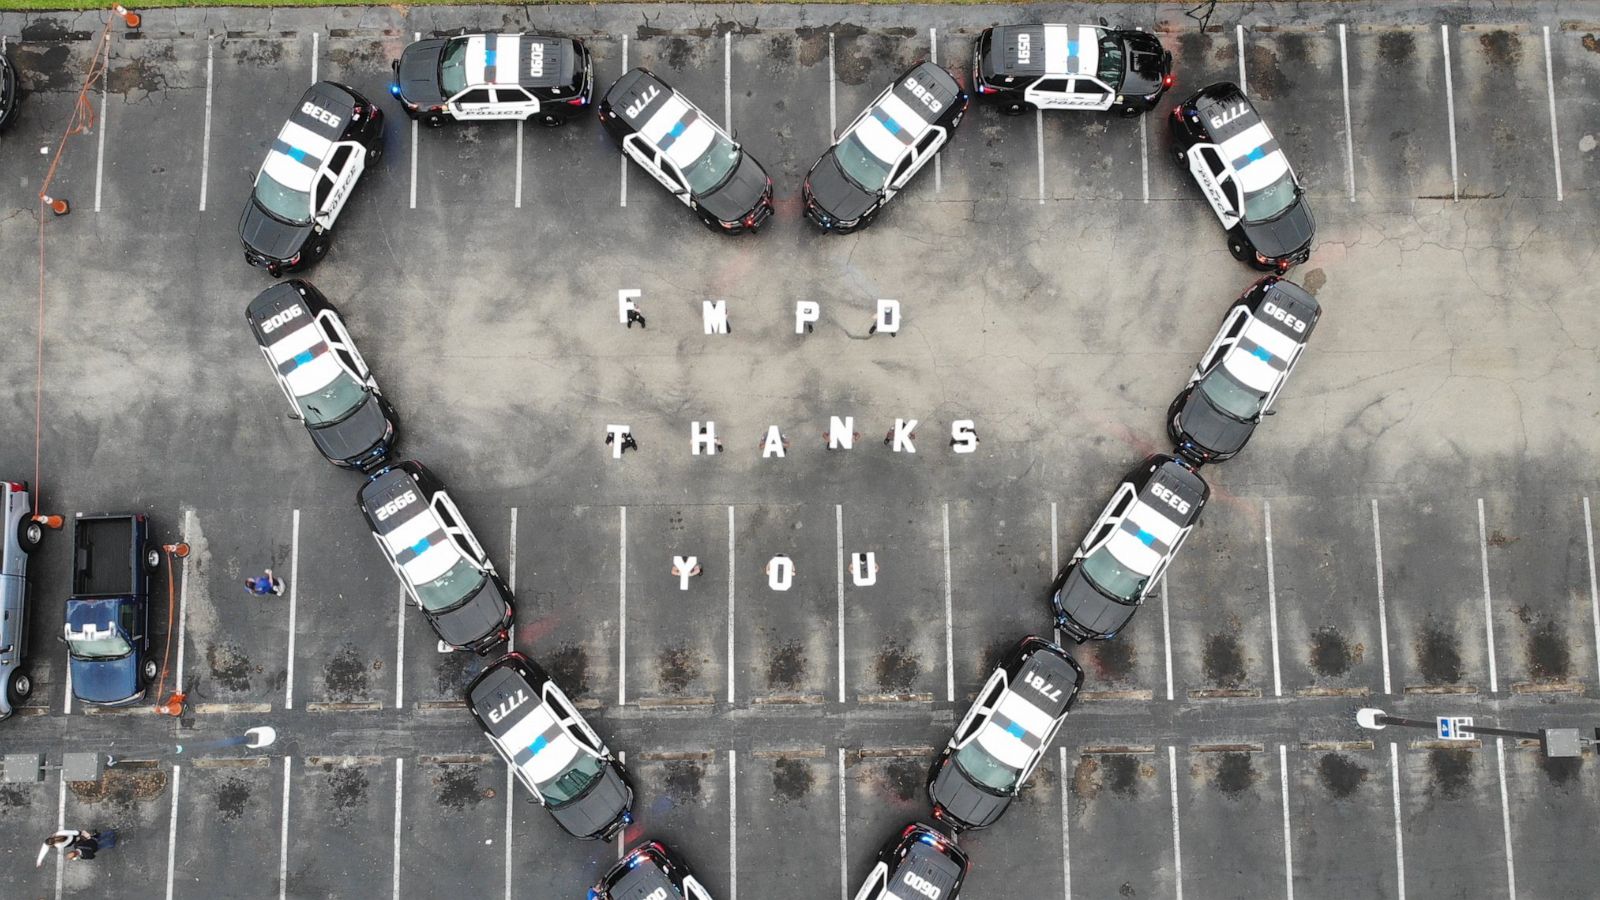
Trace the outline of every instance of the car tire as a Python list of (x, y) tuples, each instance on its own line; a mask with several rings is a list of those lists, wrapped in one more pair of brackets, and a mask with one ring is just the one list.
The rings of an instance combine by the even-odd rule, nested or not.
[(369, 165), (377, 162), (382, 159), (384, 152), (381, 142), (378, 146), (367, 149), (367, 162)]
[(26, 671), (19, 669), (13, 671), (6, 686), (8, 698), (13, 708), (31, 695), (33, 688), (31, 677)]
[(1174, 150), (1174, 159), (1177, 165), (1186, 172), (1188, 168), (1188, 158), (1185, 150), (1181, 148)]
[(330, 243), (329, 238), (323, 237), (318, 243), (314, 245), (310, 252), (311, 261), (316, 262), (322, 260), (326, 255), (329, 249)]
[(1030, 104), (1024, 101), (1012, 101), (998, 107), (1001, 113), (1008, 116), (1019, 116), (1024, 114), (1030, 108)]
[(154, 683), (159, 674), (157, 663), (153, 658), (147, 658), (142, 665), (141, 673), (144, 680), (147, 684)]
[(423, 121), (428, 126), (434, 128), (442, 127), (444, 123), (444, 115), (435, 113), (428, 115)]
[(561, 126), (566, 123), (566, 117), (552, 113), (545, 113), (537, 116), (536, 120), (543, 126), (552, 128)]
[(159, 569), (161, 563), (162, 553), (160, 547), (147, 547), (144, 558), (144, 564), (146, 571), (153, 574)]
[(41, 545), (43, 540), (43, 525), (29, 516), (20, 520), (18, 528), (18, 540), (24, 552), (31, 553)]
[(1235, 238), (1230, 237), (1228, 241), (1228, 245), (1230, 253), (1237, 261), (1250, 263), (1254, 262), (1253, 255), (1248, 247), (1241, 241)]

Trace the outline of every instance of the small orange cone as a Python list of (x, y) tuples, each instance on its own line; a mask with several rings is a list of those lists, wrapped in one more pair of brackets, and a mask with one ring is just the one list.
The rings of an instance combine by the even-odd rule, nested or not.
[(183, 714), (186, 694), (182, 692), (175, 692), (155, 708), (158, 713), (176, 718)]
[(47, 195), (41, 198), (49, 207), (56, 216), (62, 216), (67, 215), (70, 211), (70, 207), (68, 203), (65, 199), (53, 198)]
[(63, 518), (59, 515), (39, 515), (34, 517), (35, 521), (53, 530), (59, 530), (63, 525)]
[(119, 3), (114, 3), (112, 8), (114, 12), (123, 18), (128, 28), (133, 29), (139, 28), (141, 23), (141, 17), (136, 13), (128, 10)]
[(185, 541), (174, 544), (163, 545), (163, 550), (175, 556), (180, 559), (186, 559), (189, 555), (191, 550), (190, 546)]

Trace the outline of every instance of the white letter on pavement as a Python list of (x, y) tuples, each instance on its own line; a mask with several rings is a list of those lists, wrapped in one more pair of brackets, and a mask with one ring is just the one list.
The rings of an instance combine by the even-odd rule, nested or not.
[(794, 573), (792, 562), (788, 557), (780, 554), (772, 558), (767, 565), (767, 571), (770, 589), (778, 591), (788, 591), (792, 585)]
[(703, 301), (703, 313), (704, 329), (706, 334), (727, 334), (729, 331), (727, 311), (727, 305), (725, 300), (718, 300), (714, 301)]
[(893, 299), (878, 299), (877, 304), (877, 326), (879, 332), (892, 334), (898, 332), (900, 328), (900, 302)]
[(692, 422), (691, 439), (692, 455), (701, 455), (703, 451), (707, 455), (715, 455), (715, 424), (712, 420), (705, 423), (703, 429), (699, 421)]
[(820, 306), (814, 301), (797, 301), (795, 309), (795, 334), (805, 334), (805, 324), (819, 322), (820, 314)]
[(956, 442), (952, 450), (957, 453), (971, 453), (975, 452), (977, 445), (974, 421), (965, 419), (952, 422), (951, 433), (952, 440)]
[(829, 445), (831, 449), (849, 449), (853, 448), (854, 432), (854, 421), (853, 416), (847, 416), (842, 420), (836, 416), (830, 416)]
[(870, 586), (876, 583), (877, 566), (875, 559), (875, 552), (870, 552), (853, 554), (850, 569), (854, 585), (859, 586)]
[(762, 459), (774, 456), (781, 458), (785, 457), (781, 434), (777, 425), (770, 425), (762, 447)]
[(691, 556), (686, 558), (674, 555), (673, 564), (678, 573), (680, 580), (680, 591), (687, 591), (693, 568), (697, 565), (697, 557)]
[(916, 453), (915, 448), (911, 441), (911, 433), (918, 423), (918, 419), (906, 420), (896, 418), (893, 434), (893, 452), (903, 452)]
[(622, 436), (630, 432), (629, 426), (625, 425), (608, 424), (606, 427), (611, 440), (609, 441), (614, 459), (620, 459), (622, 455)]

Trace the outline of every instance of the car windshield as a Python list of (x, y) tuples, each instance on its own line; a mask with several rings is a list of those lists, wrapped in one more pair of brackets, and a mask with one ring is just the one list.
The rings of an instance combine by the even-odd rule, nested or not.
[(552, 806), (559, 806), (570, 802), (583, 794), (602, 774), (604, 767), (604, 761), (585, 754), (579, 754), (573, 765), (558, 778), (541, 787), (541, 793)]
[(1228, 416), (1243, 421), (1253, 421), (1260, 413), (1266, 395), (1245, 386), (1232, 376), (1224, 366), (1217, 366), (1202, 379), (1199, 386), (1207, 399), (1219, 410)]
[(1290, 173), (1286, 171), (1280, 178), (1261, 190), (1249, 193), (1245, 197), (1244, 219), (1248, 222), (1262, 222), (1276, 218), (1292, 207), (1299, 193), (1299, 189)]
[(1100, 58), (1098, 64), (1098, 77), (1114, 90), (1119, 89), (1124, 81), (1124, 51), (1119, 41), (1108, 36), (1103, 38), (1100, 43)]
[(1098, 588), (1112, 597), (1127, 603), (1135, 602), (1142, 593), (1147, 577), (1124, 566), (1111, 552), (1109, 546), (1103, 546), (1083, 560), (1080, 565), (1085, 574)]
[(69, 641), (69, 648), (73, 656), (80, 659), (110, 659), (124, 656), (131, 652), (131, 645), (119, 631), (113, 631), (109, 636), (95, 639), (81, 638), (74, 638)]
[(881, 191), (888, 180), (891, 168), (868, 150), (856, 134), (851, 134), (835, 148), (834, 155), (839, 168), (846, 178), (864, 190), (875, 193)]
[(367, 397), (367, 387), (341, 370), (332, 382), (317, 391), (297, 397), (297, 401), (302, 410), (307, 424), (317, 426), (334, 424), (348, 417), (364, 403)]
[(439, 67), (439, 80), (442, 94), (446, 97), (451, 97), (465, 89), (466, 85), (465, 59), (468, 41), (464, 38), (458, 38), (448, 42), (441, 56)]
[(977, 741), (972, 741), (954, 754), (954, 760), (963, 772), (976, 784), (990, 791), (1001, 794), (1009, 794), (1017, 783), (1020, 772), (1004, 764), (981, 747)]
[(472, 564), (466, 557), (461, 557), (446, 571), (427, 583), (415, 585), (415, 589), (423, 608), (433, 612), (440, 612), (456, 606), (477, 593), (486, 579), (485, 573)]
[(294, 224), (308, 224), (311, 219), (311, 198), (309, 193), (292, 189), (275, 180), (263, 170), (259, 175), (255, 184), (254, 195), (261, 207), (274, 216)]
[(720, 133), (716, 133), (706, 151), (683, 171), (688, 180), (690, 191), (696, 195), (703, 195), (716, 189), (726, 181), (738, 162), (741, 152), (738, 146)]

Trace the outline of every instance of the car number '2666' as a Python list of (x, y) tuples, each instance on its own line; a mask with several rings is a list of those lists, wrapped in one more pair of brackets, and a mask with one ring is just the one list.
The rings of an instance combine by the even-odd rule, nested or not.
[(1043, 677), (1035, 673), (1027, 673), (1024, 677), (1024, 682), (1050, 700), (1054, 702), (1060, 702), (1062, 690), (1053, 686)]
[(1270, 301), (1263, 302), (1262, 310), (1264, 314), (1282, 322), (1297, 333), (1303, 333), (1306, 328), (1306, 323)]
[(302, 103), (301, 112), (327, 124), (336, 127), (341, 123), (337, 115), (318, 106), (310, 101)]
[(1151, 493), (1165, 502), (1181, 514), (1187, 514), (1190, 509), (1190, 503), (1184, 500), (1171, 490), (1158, 484), (1152, 486)]
[(281, 326), (303, 314), (303, 309), (297, 305), (290, 307), (263, 321), (260, 326), (263, 334), (269, 334)]
[(942, 104), (932, 93), (912, 79), (908, 79), (904, 86), (915, 95), (932, 111), (936, 113), (942, 109)]
[(914, 872), (908, 871), (902, 877), (903, 883), (932, 900), (938, 900), (942, 892), (940, 888)]
[(377, 521), (383, 521), (405, 507), (416, 501), (418, 496), (412, 491), (408, 490), (402, 495), (379, 507), (374, 514)]

